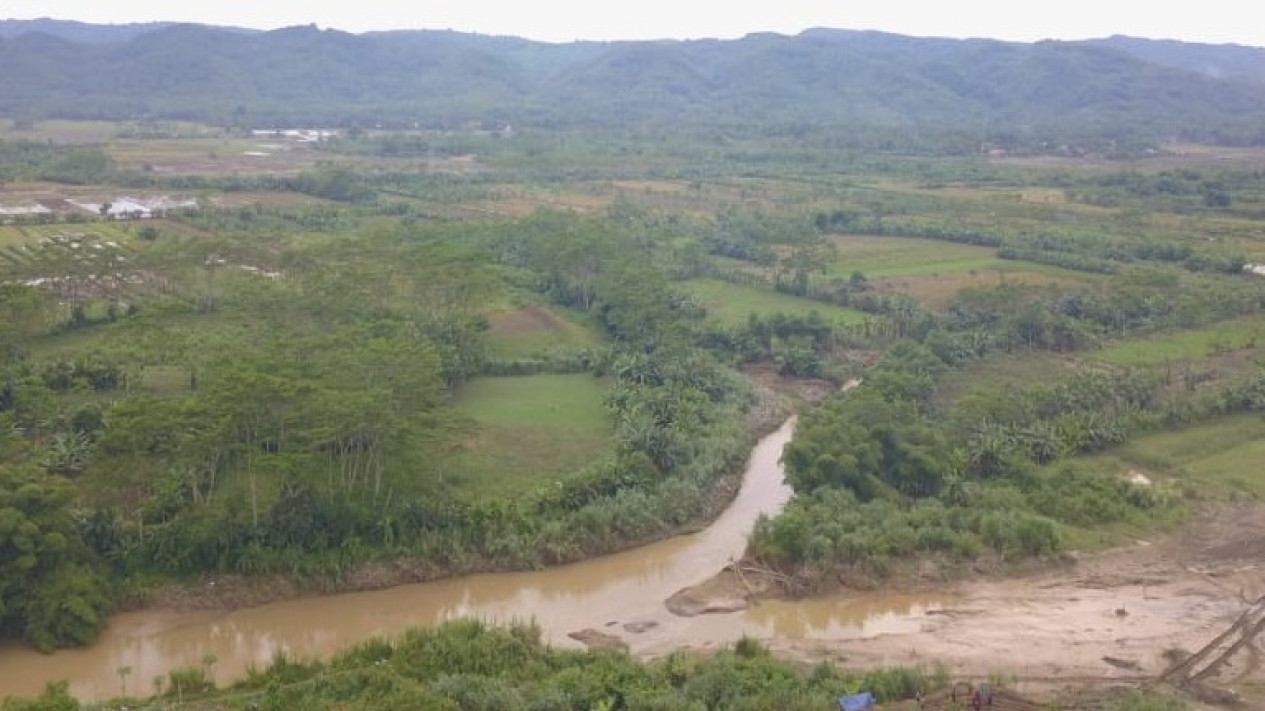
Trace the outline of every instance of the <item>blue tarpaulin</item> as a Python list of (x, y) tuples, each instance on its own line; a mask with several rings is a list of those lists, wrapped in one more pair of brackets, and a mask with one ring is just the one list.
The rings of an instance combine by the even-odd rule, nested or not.
[(865, 709), (869, 709), (875, 707), (875, 699), (872, 693), (868, 692), (846, 696), (838, 699), (838, 703), (843, 711), (861, 711)]

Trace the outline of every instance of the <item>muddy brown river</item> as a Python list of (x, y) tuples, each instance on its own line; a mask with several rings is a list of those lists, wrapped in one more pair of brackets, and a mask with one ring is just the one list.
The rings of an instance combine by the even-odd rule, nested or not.
[[(705, 530), (616, 554), (537, 572), (483, 574), (374, 591), (298, 599), (228, 612), (181, 613), (144, 611), (116, 615), (101, 638), (90, 647), (43, 655), (17, 644), (0, 645), (0, 695), (37, 695), (48, 681), (66, 679), (80, 698), (100, 699), (121, 693), (120, 669), (130, 667), (126, 689), (133, 694), (149, 693), (154, 679), (177, 667), (198, 666), (212, 654), (216, 679), (222, 684), (243, 676), (248, 667), (265, 665), (279, 650), (295, 657), (325, 657), (370, 637), (395, 635), (406, 628), (466, 616), (502, 621), (535, 619), (551, 643), (576, 646), (566, 634), (590, 627), (623, 637), (633, 652), (652, 654), (687, 645), (706, 646), (735, 640), (742, 635), (799, 639), (858, 638), (915, 631), (927, 609), (951, 602), (945, 594), (766, 602), (740, 613), (683, 618), (669, 614), (662, 602), (678, 589), (699, 583), (742, 554), (754, 522), (762, 514), (778, 511), (792, 494), (784, 482), (778, 458), (793, 429), (790, 421), (759, 442), (751, 454), (740, 493), (724, 514)], [(640, 634), (626, 632), (623, 623), (656, 623)]]

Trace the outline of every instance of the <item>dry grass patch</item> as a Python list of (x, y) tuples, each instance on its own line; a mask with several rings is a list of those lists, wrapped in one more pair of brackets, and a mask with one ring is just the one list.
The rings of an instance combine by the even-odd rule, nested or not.
[(593, 194), (589, 192), (553, 190), (525, 185), (504, 186), (496, 191), (496, 197), (488, 199), (476, 200), (461, 206), (493, 215), (520, 217), (528, 216), (542, 208), (547, 208), (567, 212), (590, 213), (599, 212), (610, 206), (611, 196)]
[(1084, 282), (1074, 278), (1021, 270), (999, 268), (940, 274), (915, 275), (871, 281), (871, 287), (881, 292), (907, 294), (932, 311), (943, 311), (954, 297), (964, 289), (990, 287), (1006, 284), (1041, 286), (1053, 284), (1074, 286)]
[(489, 340), (494, 354), (503, 357), (524, 357), (559, 349), (580, 348), (596, 345), (600, 340), (593, 331), (561, 316), (552, 310), (541, 306), (532, 305), (493, 314), (489, 318)]

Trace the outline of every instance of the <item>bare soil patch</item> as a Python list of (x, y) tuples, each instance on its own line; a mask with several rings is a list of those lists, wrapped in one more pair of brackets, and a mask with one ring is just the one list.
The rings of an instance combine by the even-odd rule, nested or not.
[(510, 335), (518, 335), (529, 332), (558, 330), (563, 328), (563, 324), (555, 315), (544, 309), (534, 306), (527, 306), (514, 311), (496, 315), (490, 319), (490, 328), (495, 333)]

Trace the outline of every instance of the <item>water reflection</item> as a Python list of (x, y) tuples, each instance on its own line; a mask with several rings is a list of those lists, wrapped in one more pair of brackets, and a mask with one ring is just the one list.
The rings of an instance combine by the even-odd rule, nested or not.
[(659, 655), (681, 646), (713, 647), (734, 642), (743, 636), (825, 640), (867, 639), (887, 634), (913, 633), (920, 630), (930, 611), (957, 604), (958, 597), (947, 593), (903, 594), (874, 593), (865, 595), (844, 595), (793, 601), (781, 600), (763, 601), (744, 611), (729, 615), (707, 615), (691, 618), (677, 618), (669, 615), (656, 620), (662, 625), (642, 635), (630, 635), (627, 639), (633, 652)]
[(744, 615), (744, 623), (759, 626), (763, 636), (771, 636), (804, 639), (866, 638), (886, 634), (913, 632), (919, 630), (928, 611), (945, 607), (955, 603), (955, 596), (942, 593), (912, 594), (880, 594), (857, 597), (833, 597), (795, 601), (769, 601), (749, 609)]

